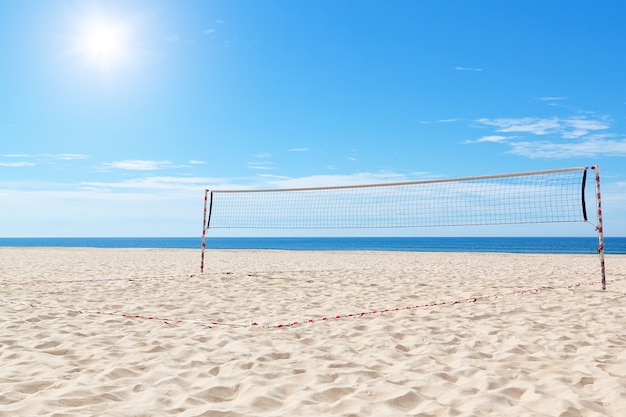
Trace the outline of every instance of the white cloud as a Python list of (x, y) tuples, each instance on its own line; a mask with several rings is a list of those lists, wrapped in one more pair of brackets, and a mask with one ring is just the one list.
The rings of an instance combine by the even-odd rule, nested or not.
[(38, 160), (44, 159), (67, 160), (77, 160), (90, 158), (89, 155), (69, 153), (63, 153), (59, 154), (5, 154), (1, 156), (8, 158), (25, 158), (40, 159)]
[(566, 98), (568, 97), (561, 97), (548, 96), (544, 97), (537, 97), (537, 100), (539, 100), (545, 103), (550, 106), (557, 107), (561, 107), (563, 106), (562, 102), (568, 99)]
[(488, 126), (492, 126), (497, 128), (495, 131), (507, 133), (513, 132), (522, 133), (530, 133), (536, 135), (544, 135), (556, 131), (560, 126), (558, 118), (539, 119), (526, 117), (528, 118), (518, 118), (482, 119), (478, 119), (477, 122)]
[(562, 101), (567, 100), (567, 97), (559, 97), (547, 96), (545, 97), (538, 97), (539, 100), (549, 102), (558, 101)]
[(489, 136), (484, 136), (474, 141), (475, 143), (492, 142), (502, 142), (507, 140), (511, 138), (510, 137), (497, 135), (493, 135)]
[(204, 34), (209, 35), (214, 33), (215, 31), (215, 29), (209, 28), (211, 29), (207, 29), (203, 31)]
[(69, 154), (47, 154), (43, 155), (45, 156), (52, 159), (65, 160), (78, 160), (90, 158), (89, 157), (88, 155), (78, 154), (73, 154), (67, 153)]
[(138, 160), (127, 160), (123, 161), (119, 161), (107, 163), (103, 163), (102, 166), (106, 168), (129, 170), (140, 170), (142, 171), (157, 170), (166, 168), (171, 167), (171, 162), (167, 161), (160, 161)]
[(509, 133), (527, 133), (539, 136), (551, 134), (559, 135), (564, 138), (575, 138), (583, 136), (587, 134), (591, 131), (604, 130), (610, 127), (605, 117), (594, 119), (579, 117), (574, 117), (563, 119), (557, 117), (545, 118), (536, 118), (526, 117), (524, 118), (508, 118), (488, 119), (486, 118), (478, 119), (477, 122), (483, 125), (496, 127), (496, 132)]
[[(562, 158), (612, 156), (626, 156), (626, 139), (615, 139), (616, 135), (598, 133), (610, 128), (609, 118), (605, 116), (595, 117), (591, 115), (563, 118), (556, 117), (544, 118), (517, 118), (479, 119), (475, 121), (484, 126), (494, 127), (496, 133), (517, 133), (517, 136), (487, 135), (475, 141), (468, 141), (464, 143), (478, 143), (489, 142), (506, 143), (510, 148), (508, 153), (533, 158)], [(528, 135), (542, 137), (542, 140), (529, 140)], [(559, 98), (552, 97), (544, 99), (555, 100)]]
[(290, 152), (305, 152), (310, 151), (310, 148), (302, 147), (304, 148), (294, 148), (287, 150)]
[(455, 70), (460, 71), (466, 71), (477, 72), (481, 72), (484, 70), (480, 68), (475, 68), (459, 66), (457, 66), (456, 65)]
[(27, 162), (24, 161), (20, 162), (0, 162), (0, 166), (7, 167), (21, 167), (32, 166), (36, 166), (37, 164), (31, 162)]
[(166, 37), (166, 40), (171, 43), (176, 44), (191, 45), (195, 43), (193, 40), (189, 39), (184, 39), (176, 35), (174, 35)]
[[(199, 235), (199, 220), (202, 214), (202, 198), (203, 190), (197, 189), (183, 193), (173, 189), (164, 191), (152, 190), (129, 190), (129, 192), (111, 192), (107, 189), (95, 189), (93, 190), (74, 190), (56, 191), (42, 190), (34, 191), (14, 190), (8, 191), (0, 190), (0, 198), (3, 202), (3, 215), (0, 219), (0, 226), (6, 236), (194, 236)], [(41, 203), (45, 204), (45, 211), (41, 210)]]
[(153, 195), (149, 198), (176, 198), (175, 195), (197, 195), (207, 187), (236, 189), (245, 187), (228, 178), (206, 177), (154, 176), (148, 176), (125, 180), (108, 182), (102, 181), (84, 181), (69, 183), (57, 182), (29, 181), (24, 180), (14, 181), (0, 180), (0, 191), (5, 193), (30, 192), (34, 193), (41, 192), (57, 193), (65, 195), (72, 193), (76, 195), (88, 195), (93, 192), (126, 195), (129, 190), (134, 190), (138, 193)]
[[(204, 177), (149, 176), (122, 181), (102, 182), (88, 181), (68, 183), (21, 181), (7, 181), (0, 179), (0, 199), (3, 203), (3, 214), (0, 218), (0, 228), (6, 236), (199, 236), (204, 190), (210, 188), (235, 189), (228, 179)], [(46, 210), (41, 211), (42, 202)]]
[(610, 127), (608, 123), (604, 120), (591, 120), (579, 118), (572, 118), (570, 119), (564, 120), (564, 125), (566, 130), (563, 134), (563, 138), (575, 138), (583, 136), (587, 134), (591, 131), (602, 130), (608, 129)]
[(513, 142), (509, 143), (512, 148), (510, 153), (531, 158), (561, 158), (612, 156), (626, 157), (626, 139), (618, 140), (605, 139), (601, 134), (578, 142), (558, 143), (547, 141), (533, 141)]
[(283, 178), (269, 179), (268, 184), (274, 188), (297, 188), (320, 187), (373, 184), (377, 184), (393, 182), (401, 182), (412, 181), (429, 178), (429, 173), (415, 173), (409, 176), (392, 172), (376, 172), (374, 173), (365, 172), (356, 174), (342, 175), (318, 175), (296, 178)]
[(274, 169), (273, 164), (272, 162), (266, 161), (262, 161), (258, 162), (249, 162), (247, 166), (249, 169), (260, 170), (267, 170)]
[(100, 190), (105, 189), (109, 190), (116, 189), (129, 189), (152, 190), (175, 190), (176, 192), (197, 191), (204, 188), (211, 182), (216, 182), (215, 179), (203, 177), (186, 177), (164, 176), (156, 176), (152, 177), (145, 177), (116, 182), (80, 182), (80, 188), (84, 190)]
[(199, 165), (206, 164), (206, 162), (205, 161), (195, 160), (190, 160), (186, 163), (193, 165)]
[(259, 158), (267, 158), (271, 156), (271, 154), (269, 153), (261, 153), (254, 155), (254, 157)]
[(270, 174), (259, 174), (259, 177), (263, 178), (276, 179), (288, 179), (291, 177), (278, 175)]
[(449, 119), (442, 119), (434, 121), (421, 121), (418, 123), (424, 124), (443, 123), (452, 123), (457, 122), (463, 120), (462, 118), (451, 118)]

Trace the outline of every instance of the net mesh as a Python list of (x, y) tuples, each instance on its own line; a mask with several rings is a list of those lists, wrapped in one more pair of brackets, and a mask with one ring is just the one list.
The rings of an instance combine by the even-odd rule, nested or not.
[(573, 169), (469, 178), (360, 186), (298, 189), (211, 191), (207, 228), (321, 229), (358, 228), (394, 228), (571, 222), (585, 222), (584, 189), (586, 167)]

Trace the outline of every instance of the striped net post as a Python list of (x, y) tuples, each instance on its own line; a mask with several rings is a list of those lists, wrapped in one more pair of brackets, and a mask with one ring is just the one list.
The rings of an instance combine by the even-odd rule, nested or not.
[(603, 227), (602, 212), (601, 196), (600, 187), (600, 181), (599, 166), (596, 165), (592, 167), (595, 173), (596, 194), (597, 216), (597, 224), (596, 229), (598, 233), (599, 244), (597, 249), (599, 256), (600, 260), (601, 274), (601, 280), (602, 290), (606, 290), (606, 274), (605, 270), (604, 247)]
[(209, 190), (206, 188), (204, 196), (204, 208), (203, 225), (201, 243), (202, 249), (200, 270), (203, 272), (204, 268), (205, 253), (206, 247), (206, 242), (207, 220), (207, 207)]

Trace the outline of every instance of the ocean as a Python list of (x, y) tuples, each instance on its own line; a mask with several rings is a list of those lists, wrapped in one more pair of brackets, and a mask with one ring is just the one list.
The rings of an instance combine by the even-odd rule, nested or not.
[[(207, 249), (271, 249), (294, 250), (359, 250), (437, 252), (489, 252), (567, 254), (593, 254), (597, 252), (598, 240), (594, 237), (277, 237), (273, 238), (267, 237), (235, 237), (231, 238), (206, 238)], [(201, 248), (201, 239), (197, 237), (132, 237), (116, 238), (112, 237), (76, 238), (50, 238), (0, 238), (0, 247), (86, 247), (111, 248)], [(626, 237), (605, 237), (605, 254), (626, 254)]]

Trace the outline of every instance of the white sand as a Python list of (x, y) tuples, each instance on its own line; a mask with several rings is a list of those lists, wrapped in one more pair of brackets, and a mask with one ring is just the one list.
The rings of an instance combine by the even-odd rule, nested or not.
[[(595, 255), (533, 255), (367, 252), (208, 251), (206, 273), (199, 275), (199, 250), (0, 248), (0, 416), (564, 416), (624, 416), (626, 405), (626, 256), (607, 256), (608, 291), (600, 291), (599, 262)], [(240, 324), (245, 327), (231, 327), (213, 322)], [(345, 317), (350, 314), (367, 313), (359, 318)], [(296, 326), (273, 327), (298, 321)], [(554, 288), (524, 292), (546, 286)]]

